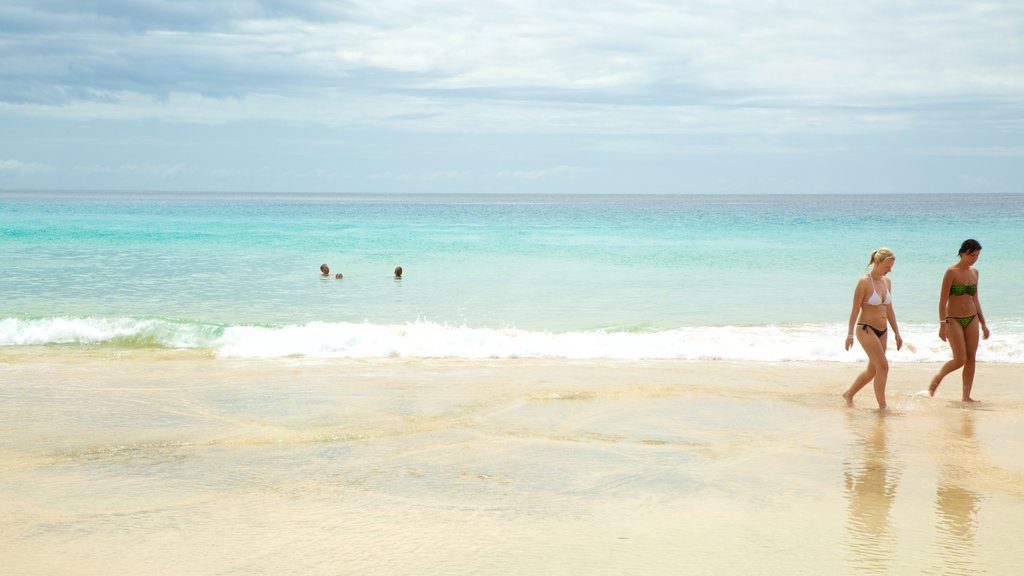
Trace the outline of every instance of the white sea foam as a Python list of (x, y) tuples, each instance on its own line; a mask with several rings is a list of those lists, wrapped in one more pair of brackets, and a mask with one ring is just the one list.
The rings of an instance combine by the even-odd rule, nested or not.
[(0, 346), (15, 346), (65, 344), (98, 345), (106, 344), (135, 347), (191, 348), (208, 348), (222, 329), (215, 325), (154, 319), (88, 317), (84, 318), (52, 317), (39, 319), (24, 319), (10, 318), (0, 319)]
[[(808, 324), (785, 326), (749, 326), (685, 327), (654, 332), (600, 331), (550, 332), (443, 325), (425, 322), (396, 325), (315, 322), (281, 326), (228, 326), (157, 319), (117, 318), (54, 318), (0, 320), (0, 346), (65, 345), (209, 349), (222, 357), (251, 358), (302, 357), (329, 358), (554, 358), (577, 359), (658, 359), (861, 362), (865, 357), (858, 344), (849, 351), (844, 350), (845, 325)], [(889, 358), (895, 362), (943, 361), (949, 358), (948, 345), (938, 339), (932, 326), (903, 326), (904, 348), (898, 352), (890, 339)], [(1024, 364), (1024, 331), (1020, 327), (994, 326), (995, 336), (981, 344), (978, 354), (979, 361)]]

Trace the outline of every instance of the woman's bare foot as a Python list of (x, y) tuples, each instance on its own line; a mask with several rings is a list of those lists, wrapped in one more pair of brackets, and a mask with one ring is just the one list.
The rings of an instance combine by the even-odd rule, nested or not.
[(853, 407), (854, 405), (853, 400), (853, 396), (849, 391), (842, 393), (842, 396), (846, 403), (847, 407)]
[(962, 399), (962, 402), (969, 403), (971, 403), (980, 402), (980, 401), (972, 399), (973, 398), (968, 397)]
[(928, 389), (929, 396), (934, 397), (935, 394), (940, 383), (940, 378), (937, 376), (932, 379)]

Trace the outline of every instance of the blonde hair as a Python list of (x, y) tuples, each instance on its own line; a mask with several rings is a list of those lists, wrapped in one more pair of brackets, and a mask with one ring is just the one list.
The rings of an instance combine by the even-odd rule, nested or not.
[(877, 262), (883, 262), (890, 258), (895, 258), (895, 255), (891, 249), (884, 247), (878, 249), (873, 252), (869, 261), (868, 266), (870, 266)]

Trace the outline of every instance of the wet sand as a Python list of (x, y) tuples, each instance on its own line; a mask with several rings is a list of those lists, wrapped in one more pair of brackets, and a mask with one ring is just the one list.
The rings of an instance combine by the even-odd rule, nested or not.
[(937, 364), (893, 364), (888, 391), (889, 413), (878, 415), (869, 385), (848, 409), (840, 396), (861, 366), (837, 363), (642, 362), (526, 360), (224, 360), (189, 352), (22, 349), (0, 352), (0, 564), (7, 575), (62, 574), (613, 574), (831, 573), (1013, 574), (1024, 562), (1024, 550), (1017, 541), (1024, 516), (1024, 389), (1024, 365), (979, 365), (974, 394), (981, 404), (959, 403), (959, 374), (947, 378), (934, 399), (924, 392)]

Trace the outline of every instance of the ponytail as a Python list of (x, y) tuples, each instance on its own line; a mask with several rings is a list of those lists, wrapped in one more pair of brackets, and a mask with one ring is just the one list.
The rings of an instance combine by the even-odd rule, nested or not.
[(871, 256), (869, 260), (868, 267), (872, 266), (875, 262), (883, 262), (889, 258), (893, 258), (896, 256), (890, 248), (882, 247), (872, 252)]

